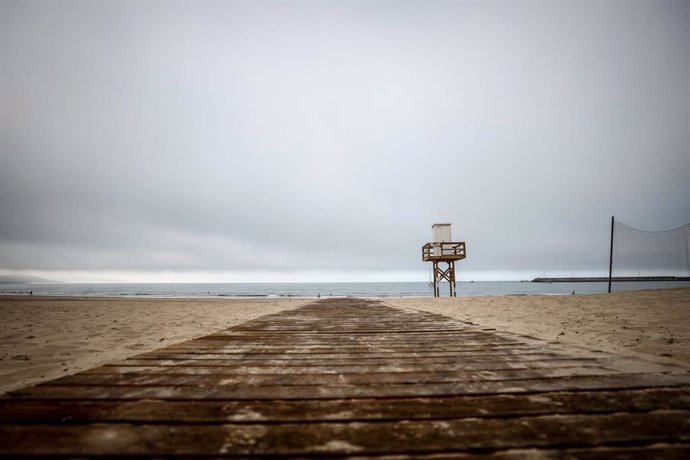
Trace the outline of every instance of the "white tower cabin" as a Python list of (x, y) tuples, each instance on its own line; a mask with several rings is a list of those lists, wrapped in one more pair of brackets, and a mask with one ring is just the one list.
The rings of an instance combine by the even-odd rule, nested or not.
[[(432, 225), (432, 237), (433, 241), (422, 246), (422, 261), (433, 263), (433, 279), (434, 297), (440, 297), (440, 282), (445, 280), (449, 282), (450, 297), (456, 297), (455, 261), (466, 258), (465, 242), (453, 242), (451, 235), (451, 223), (437, 223)], [(440, 267), (438, 263), (446, 263), (446, 268)]]
[(451, 225), (453, 224), (447, 223), (436, 223), (432, 225), (433, 241), (436, 242), (447, 242), (451, 241)]
[[(451, 234), (451, 223), (436, 223), (432, 225), (432, 242), (439, 243), (448, 242), (452, 241)], [(434, 256), (441, 256), (441, 247), (437, 245), (434, 249)]]

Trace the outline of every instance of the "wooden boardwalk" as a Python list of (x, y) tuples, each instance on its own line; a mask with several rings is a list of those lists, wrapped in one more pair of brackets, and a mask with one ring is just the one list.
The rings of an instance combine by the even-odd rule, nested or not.
[(462, 458), (486, 455), (499, 458), (690, 458), (690, 375), (685, 368), (562, 346), (519, 335), (500, 332), (437, 315), (388, 307), (378, 302), (355, 299), (327, 299), (293, 310), (260, 318), (214, 334), (14, 392), (0, 399), (0, 456), (95, 457), (311, 457)]

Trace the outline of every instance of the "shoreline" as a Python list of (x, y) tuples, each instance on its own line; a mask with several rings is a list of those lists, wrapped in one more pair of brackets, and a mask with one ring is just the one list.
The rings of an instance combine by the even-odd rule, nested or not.
[[(335, 297), (413, 297), (430, 298), (434, 295), (428, 282), (418, 282), (326, 283), (135, 283), (76, 284), (26, 284), (20, 285), (0, 284), (0, 296), (5, 295), (19, 296), (82, 297), (94, 298), (107, 297), (123, 299), (268, 299), (311, 299)], [(607, 293), (607, 283), (536, 283), (515, 280), (513, 281), (458, 281), (458, 295), (462, 297), (496, 295), (546, 295)], [(613, 292), (623, 292), (652, 289), (690, 288), (690, 282), (629, 282), (613, 284)], [(447, 293), (448, 287), (442, 286), (442, 293)]]
[[(4, 292), (0, 291), (0, 302), (7, 298), (25, 298), (42, 300), (143, 300), (162, 301), (166, 300), (177, 301), (221, 301), (225, 300), (236, 301), (305, 300), (313, 301), (321, 299), (336, 298), (396, 299), (434, 299), (433, 294), (423, 295), (321, 295), (293, 295), (289, 294), (279, 295), (268, 294), (246, 295), (231, 295), (183, 296), (148, 294), (121, 294), (116, 296), (112, 295), (90, 294), (76, 295), (54, 294), (45, 293), (37, 294)], [(686, 290), (690, 291), (690, 287), (664, 287), (653, 289), (622, 290), (610, 293), (594, 292), (578, 292), (574, 294), (570, 292), (538, 293), (507, 293), (485, 294), (460, 294), (455, 298), (515, 297), (556, 297), (576, 295), (581, 296), (647, 292), (654, 292), (678, 290)], [(439, 299), (445, 299), (450, 298), (442, 294)]]

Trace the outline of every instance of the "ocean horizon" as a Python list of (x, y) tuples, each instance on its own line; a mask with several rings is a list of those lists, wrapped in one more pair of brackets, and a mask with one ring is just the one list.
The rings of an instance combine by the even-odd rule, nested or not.
[[(0, 294), (21, 295), (25, 294), (59, 296), (151, 297), (170, 298), (303, 298), (336, 297), (433, 297), (433, 287), (427, 282), (324, 282), (320, 283), (85, 283), (6, 283), (0, 284)], [(566, 282), (538, 283), (526, 281), (465, 281), (457, 283), (457, 296), (513, 295), (553, 295), (605, 293), (608, 289), (608, 282)], [(690, 282), (684, 281), (674, 282), (613, 282), (613, 292), (669, 288), (690, 288)], [(441, 296), (448, 296), (448, 283), (441, 283)]]

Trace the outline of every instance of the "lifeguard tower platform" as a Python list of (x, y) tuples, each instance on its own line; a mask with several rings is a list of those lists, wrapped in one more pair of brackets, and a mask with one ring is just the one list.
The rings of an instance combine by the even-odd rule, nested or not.
[[(433, 263), (433, 281), (434, 297), (440, 297), (440, 282), (444, 281), (448, 281), (449, 285), (450, 296), (455, 297), (457, 293), (456, 287), (455, 270), (455, 261), (466, 258), (466, 249), (465, 242), (453, 242), (451, 236), (451, 223), (434, 223), (432, 227), (433, 242), (425, 243), (422, 248), (422, 261)], [(439, 263), (445, 263), (445, 268), (439, 265)]]

